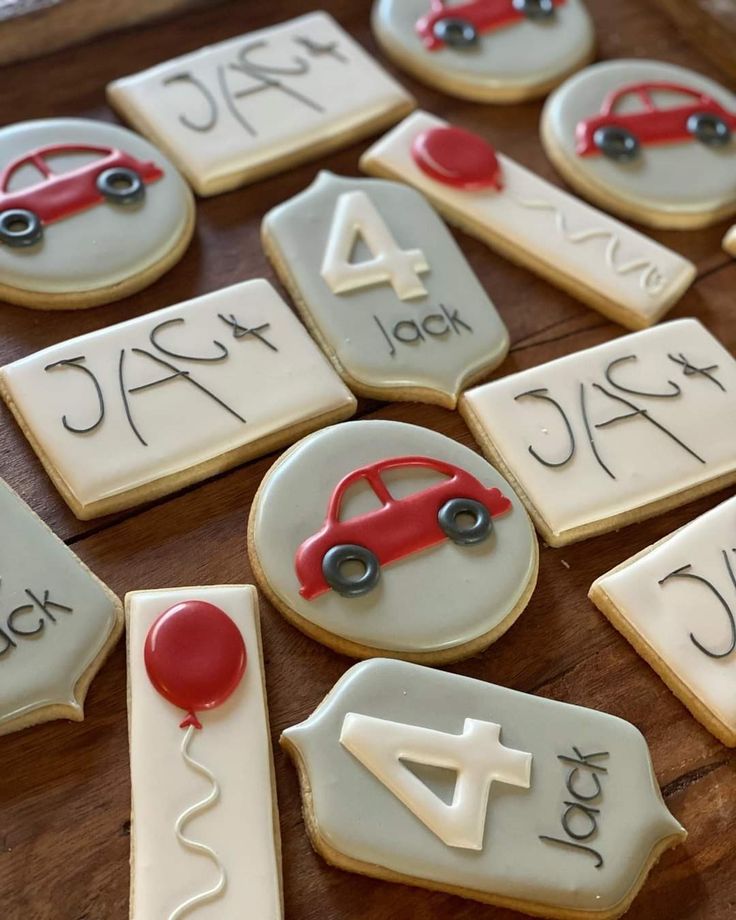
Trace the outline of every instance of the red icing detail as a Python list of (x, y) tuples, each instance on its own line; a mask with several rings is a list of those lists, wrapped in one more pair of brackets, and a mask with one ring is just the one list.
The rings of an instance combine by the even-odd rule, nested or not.
[[(576, 128), (576, 153), (580, 156), (600, 155), (600, 151), (594, 141), (594, 134), (600, 127), (615, 126), (630, 131), (643, 146), (694, 139), (687, 127), (687, 122), (690, 116), (697, 113), (709, 113), (721, 117), (732, 130), (736, 131), (736, 114), (728, 111), (710, 96), (682, 85), (666, 82), (646, 82), (627, 85), (608, 94), (605, 98), (599, 114), (579, 122)], [(666, 108), (658, 108), (651, 97), (651, 91), (665, 91), (677, 93), (689, 97), (694, 101)], [(637, 95), (643, 106), (643, 111), (621, 114), (617, 114), (615, 110), (622, 99), (629, 95)]]
[[(296, 572), (301, 585), (300, 594), (310, 601), (330, 589), (322, 573), (322, 561), (326, 552), (335, 545), (358, 544), (371, 550), (382, 566), (445, 541), (446, 537), (438, 522), (437, 516), (440, 509), (447, 501), (456, 498), (468, 498), (482, 503), (495, 518), (511, 510), (511, 502), (496, 488), (486, 488), (472, 474), (447, 462), (420, 456), (404, 456), (386, 459), (354, 470), (342, 479), (333, 492), (329, 502), (325, 523), (320, 531), (303, 542), (297, 551), (295, 563)], [(401, 499), (394, 499), (381, 478), (383, 471), (412, 466), (428, 468), (445, 475), (448, 479)], [(343, 521), (339, 520), (341, 506), (347, 489), (362, 480), (366, 481), (382, 504), (380, 509)]]
[(189, 713), (180, 726), (202, 728), (195, 712), (216, 708), (226, 701), (239, 685), (246, 667), (247, 655), (242, 635), (235, 623), (223, 610), (207, 602), (190, 600), (179, 603), (165, 610), (151, 626), (145, 641), (144, 660), (149, 678), (157, 691), (170, 702)]
[(468, 191), (479, 190), (492, 187), (498, 190), (502, 188), (501, 168), (495, 150), (491, 144), (478, 135), (460, 128), (449, 126), (442, 126), (429, 129), (417, 135), (412, 144), (411, 152), (414, 160), (424, 173), (441, 183)]
[[(125, 167), (137, 172), (144, 184), (151, 184), (164, 176), (162, 170), (152, 162), (141, 161), (125, 152), (113, 148), (76, 144), (62, 144), (48, 146), (31, 151), (11, 162), (0, 174), (0, 211), (19, 208), (31, 211), (37, 215), (42, 224), (46, 225), (86, 210), (102, 202), (104, 198), (96, 186), (96, 180), (101, 172), (114, 167)], [(61, 173), (53, 173), (45, 157), (73, 153), (88, 153), (99, 154), (101, 158), (75, 169)], [(13, 176), (20, 168), (29, 165), (34, 168), (42, 175), (41, 182), (13, 191), (8, 191), (8, 186)]]
[[(479, 34), (490, 32), (526, 20), (525, 14), (514, 7), (513, 0), (476, 0), (447, 7), (445, 0), (430, 0), (430, 11), (418, 20), (415, 27), (426, 48), (432, 52), (445, 47), (445, 43), (434, 34), (435, 24), (445, 19), (461, 19), (473, 26)], [(552, 0), (555, 6), (562, 6), (567, 0)]]

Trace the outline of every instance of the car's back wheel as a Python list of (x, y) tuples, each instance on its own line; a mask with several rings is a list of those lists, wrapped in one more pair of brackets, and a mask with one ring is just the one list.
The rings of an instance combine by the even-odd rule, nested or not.
[(100, 173), (96, 181), (97, 188), (107, 201), (114, 204), (123, 205), (135, 204), (141, 201), (145, 194), (145, 186), (139, 174), (134, 170), (124, 167), (112, 167)]
[(640, 151), (640, 143), (634, 134), (619, 126), (609, 125), (597, 129), (594, 133), (593, 140), (597, 148), (608, 158), (618, 162), (627, 162), (636, 158)]
[(11, 209), (0, 212), (0, 242), (15, 248), (29, 247), (39, 242), (43, 236), (43, 227), (40, 219), (34, 212), (24, 209)]
[(448, 46), (459, 48), (474, 46), (478, 40), (478, 32), (474, 25), (470, 22), (461, 18), (447, 17), (436, 22), (433, 29), (435, 37)]
[(377, 585), (380, 578), (380, 565), (375, 554), (363, 546), (352, 544), (336, 545), (328, 551), (323, 558), (322, 567), (324, 578), (333, 590), (345, 597), (357, 597), (367, 594)]
[(716, 147), (723, 146), (729, 143), (732, 133), (728, 125), (722, 117), (712, 113), (705, 112), (692, 114), (687, 120), (687, 129), (692, 134), (702, 143), (707, 146)]
[(450, 540), (459, 545), (470, 545), (482, 542), (489, 537), (493, 530), (493, 522), (491, 514), (483, 504), (472, 499), (458, 498), (446, 502), (440, 509), (438, 513), (438, 522), (442, 530)]
[(513, 0), (513, 6), (516, 11), (523, 13), (528, 19), (545, 19), (553, 16), (555, 12), (555, 8), (553, 0)]

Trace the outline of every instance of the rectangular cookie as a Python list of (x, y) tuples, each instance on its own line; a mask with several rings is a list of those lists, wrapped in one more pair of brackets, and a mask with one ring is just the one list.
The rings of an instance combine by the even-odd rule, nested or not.
[[(165, 920), (191, 915), (228, 920), (252, 917), (261, 920), (282, 920), (280, 841), (263, 670), (257, 597), (253, 586), (219, 586), (137, 591), (125, 596), (128, 646), (128, 702), (132, 799), (130, 916), (135, 920)], [(150, 628), (166, 610), (192, 601), (213, 605), (236, 625), (246, 646), (247, 662), (241, 681), (222, 705), (198, 714), (202, 729), (179, 727), (185, 713), (155, 689), (144, 654)], [(221, 878), (221, 891), (213, 892)]]
[(653, 668), (696, 718), (724, 744), (736, 748), (736, 677), (733, 663), (736, 656), (736, 498), (731, 498), (672, 534), (627, 560), (595, 581), (589, 592), (590, 599)]
[(414, 99), (326, 12), (313, 12), (295, 19), (212, 45), (112, 83), (107, 88), (108, 101), (140, 132), (151, 139), (172, 158), (200, 196), (214, 195), (257, 180), (356, 141), (398, 120), (415, 106)]
[(317, 428), (352, 415), (357, 403), (291, 310), (266, 281), (258, 278), (49, 347), (0, 369), (0, 391), (65, 501), (83, 521), (153, 500), (291, 442)]
[[(413, 113), (371, 147), (361, 158), (361, 167), (368, 173), (409, 183), (425, 194), (446, 219), (513, 261), (528, 268), (615, 321), (631, 329), (641, 329), (656, 323), (679, 299), (695, 278), (696, 267), (678, 254), (558, 188), (500, 153), (495, 154), (483, 138), (455, 129), (450, 133), (446, 121), (422, 111)], [(437, 164), (434, 176), (421, 166), (422, 159), (416, 155), (416, 140), (429, 132), (448, 132), (436, 142), (448, 163)], [(484, 153), (497, 169), (496, 182), (479, 188), (480, 175), (466, 188), (460, 187), (460, 169), (476, 171)], [(439, 180), (453, 159), (459, 174)]]
[(504, 472), (524, 501), (542, 537), (551, 546), (561, 546), (641, 520), (736, 482), (736, 361), (696, 319), (682, 319), (612, 341), (469, 390), (462, 396), (459, 409), (489, 459)]

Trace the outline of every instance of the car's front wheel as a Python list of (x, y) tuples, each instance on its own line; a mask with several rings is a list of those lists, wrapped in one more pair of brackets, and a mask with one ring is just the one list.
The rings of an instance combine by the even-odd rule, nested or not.
[(634, 134), (624, 128), (614, 125), (599, 127), (594, 133), (593, 140), (596, 146), (606, 157), (617, 162), (627, 162), (633, 160), (639, 155), (640, 147), (639, 141)]
[(134, 170), (124, 167), (112, 167), (101, 172), (98, 176), (96, 181), (97, 189), (109, 203), (121, 205), (136, 204), (142, 200), (145, 194), (145, 186), (139, 174)]
[(529, 19), (545, 19), (553, 16), (555, 12), (555, 8), (553, 0), (513, 0), (513, 6), (515, 10), (522, 13)]
[(687, 129), (692, 134), (702, 143), (707, 146), (714, 147), (724, 146), (730, 142), (732, 132), (724, 119), (713, 113), (704, 112), (694, 114), (689, 117), (687, 123)]
[(477, 28), (470, 22), (460, 18), (449, 17), (438, 20), (435, 24), (433, 30), (435, 37), (449, 47), (462, 48), (476, 45), (478, 38)]
[(489, 537), (493, 530), (493, 522), (491, 514), (483, 504), (472, 499), (458, 498), (446, 502), (440, 509), (438, 513), (438, 521), (439, 525), (448, 538), (453, 542), (460, 545), (470, 545), (482, 542)]
[(18, 208), (0, 212), (0, 242), (14, 248), (22, 248), (29, 247), (39, 242), (43, 236), (43, 228), (40, 218), (32, 211)]
[(367, 594), (377, 585), (380, 578), (380, 565), (376, 556), (372, 551), (362, 546), (353, 544), (345, 544), (333, 547), (325, 553), (322, 564), (324, 578), (331, 588), (343, 597), (358, 597)]

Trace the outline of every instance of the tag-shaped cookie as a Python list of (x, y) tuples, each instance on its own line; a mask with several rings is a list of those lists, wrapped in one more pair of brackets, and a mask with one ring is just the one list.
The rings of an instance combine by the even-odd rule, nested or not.
[(79, 518), (88, 519), (157, 498), (297, 439), (308, 431), (353, 414), (356, 402), (295, 316), (267, 281), (258, 279), (236, 285), (45, 349), (0, 369), (0, 391), (60, 492)]
[(385, 879), (437, 889), (546, 917), (618, 917), (628, 908), (650, 869), (664, 851), (687, 835), (665, 806), (655, 779), (645, 739), (633, 725), (611, 715), (532, 696), (462, 676), (397, 661), (377, 659), (353, 666), (307, 720), (283, 733), (280, 743), (295, 760), (302, 786), (306, 824), (314, 847), (333, 865)]
[(51, 531), (4, 482), (0, 479), (0, 735), (53, 719), (81, 721), (84, 717), (83, 706), (89, 684), (115, 644), (122, 630), (123, 616), (121, 603)]
[(493, 149), (486, 140), (421, 111), (410, 116), (362, 155), (361, 166), (367, 172), (408, 182), (424, 194), (449, 221), (512, 260), (530, 269), (622, 325), (635, 329), (655, 324), (688, 288), (697, 273), (694, 265), (677, 254), (554, 186)]
[(648, 60), (630, 59), (600, 62), (570, 77), (548, 100), (542, 115), (541, 134), (546, 153), (566, 180), (582, 194), (611, 211), (651, 226), (684, 229), (710, 225), (736, 212), (736, 96), (716, 82), (690, 70), (668, 63)]
[(271, 602), (301, 631), (342, 653), (362, 657), (381, 655), (435, 663), (453, 661), (479, 652), (504, 633), (525, 609), (536, 582), (539, 555), (535, 533), (521, 502), (505, 480), (482, 457), (457, 442), (428, 429), (393, 421), (371, 420), (335, 426), (304, 439), (281, 457), (264, 477), (251, 509), (248, 550), (254, 573)]
[(434, 402), (453, 408), (463, 387), (493, 370), (506, 357), (509, 335), (489, 298), (440, 218), (418, 192), (397, 183), (339, 177), (323, 171), (307, 190), (268, 213), (261, 228), (264, 247), (310, 329), (354, 393), (376, 398)]
[(649, 663), (698, 720), (726, 745), (736, 748), (736, 498), (732, 498), (603, 575), (591, 587), (589, 597)]
[(283, 170), (353, 142), (397, 120), (414, 107), (414, 99), (325, 12), (314, 12), (287, 22), (209, 46), (108, 85), (109, 102), (139, 130), (172, 156), (199, 195), (214, 195)]
[(93, 120), (60, 118), (30, 121), (7, 126), (0, 130), (0, 299), (38, 309), (66, 309), (88, 307), (123, 298), (153, 282), (182, 257), (194, 230), (194, 203), (190, 190), (171, 162), (145, 139), (118, 125)]
[(543, 95), (591, 59), (594, 47), (594, 32), (590, 17), (581, 0), (464, 0), (453, 4), (443, 0), (375, 0), (372, 19), (374, 35), (387, 55), (418, 79), (448, 94), (483, 102), (510, 103)]
[(129, 689), (128, 700), (132, 802), (131, 841), (131, 916), (139, 920), (174, 920), (199, 913), (214, 917), (257, 917), (261, 920), (278, 920), (282, 917), (279, 830), (267, 710), (256, 590), (250, 585), (136, 591), (126, 596)]
[(724, 487), (736, 479), (736, 361), (696, 319), (683, 319), (612, 341), (475, 388), (462, 396), (460, 410), (487, 456), (500, 467), (517, 487), (545, 542), (557, 547), (643, 519)]

